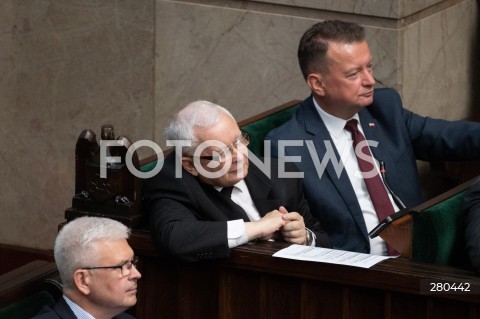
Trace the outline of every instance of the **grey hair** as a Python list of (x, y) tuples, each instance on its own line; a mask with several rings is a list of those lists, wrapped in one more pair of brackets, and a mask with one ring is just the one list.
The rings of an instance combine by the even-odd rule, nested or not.
[(228, 110), (221, 106), (208, 101), (203, 101), (199, 100), (191, 103), (178, 112), (175, 118), (165, 130), (165, 136), (167, 140), (187, 140), (192, 142), (191, 147), (183, 147), (183, 153), (191, 155), (194, 149), (198, 146), (199, 142), (195, 132), (199, 128), (208, 128), (213, 126), (219, 122), (221, 114), (225, 114), (234, 119), (233, 115)]
[(77, 269), (90, 266), (95, 266), (99, 258), (96, 252), (92, 247), (95, 242), (101, 240), (110, 240), (127, 239), (130, 234), (130, 229), (126, 226), (119, 222), (108, 218), (92, 217), (87, 216), (75, 219), (69, 222), (61, 229), (56, 238), (54, 248), (54, 257), (63, 285), (64, 289), (71, 289), (74, 287), (73, 274)]

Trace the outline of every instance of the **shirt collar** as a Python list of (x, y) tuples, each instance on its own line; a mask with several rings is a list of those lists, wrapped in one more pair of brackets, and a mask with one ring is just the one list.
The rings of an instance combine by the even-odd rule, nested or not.
[(73, 301), (70, 299), (65, 295), (63, 295), (63, 297), (70, 308), (78, 319), (95, 319), (92, 315), (87, 312)]
[[(242, 180), (233, 185), (234, 189), (238, 189), (239, 191), (243, 193), (247, 190), (247, 186), (243, 178)], [(223, 187), (218, 186), (214, 186), (215, 189), (220, 192), (223, 188)]]
[[(326, 127), (330, 134), (334, 138), (338, 138), (342, 134), (344, 134), (344, 130), (347, 120), (342, 119), (332, 115), (323, 110), (319, 105), (313, 97), (313, 102), (316, 109), (319, 115), (323, 121)], [(358, 114), (356, 114), (350, 119), (356, 119), (360, 123)]]

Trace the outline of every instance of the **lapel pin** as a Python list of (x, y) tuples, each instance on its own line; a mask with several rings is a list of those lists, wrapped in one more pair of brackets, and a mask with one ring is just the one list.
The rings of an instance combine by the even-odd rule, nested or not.
[(369, 123), (369, 127), (375, 127), (375, 123)]

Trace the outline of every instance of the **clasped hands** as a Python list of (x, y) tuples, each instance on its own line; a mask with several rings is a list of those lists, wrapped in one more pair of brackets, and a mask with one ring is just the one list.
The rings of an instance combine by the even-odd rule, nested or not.
[(284, 239), (286, 241), (293, 244), (299, 244), (303, 245), (306, 244), (306, 231), (303, 216), (296, 212), (289, 212), (281, 205), (278, 210), (274, 210), (268, 213), (259, 220), (258, 221), (246, 223), (246, 231), (250, 241), (255, 239), (264, 241), (271, 239), (276, 239), (281, 235)]

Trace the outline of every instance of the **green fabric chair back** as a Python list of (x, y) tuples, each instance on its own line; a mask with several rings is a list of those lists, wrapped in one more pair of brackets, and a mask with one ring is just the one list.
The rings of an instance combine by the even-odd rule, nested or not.
[(47, 305), (52, 306), (55, 304), (55, 300), (53, 296), (48, 292), (42, 290), (28, 297), (18, 301), (12, 304), (0, 309), (0, 318), (11, 319), (28, 319), (32, 317), (38, 313), (43, 306)]
[(147, 163), (141, 166), (139, 170), (144, 173), (151, 171), (156, 165), (157, 164), (157, 160), (154, 160), (154, 161)]
[(420, 213), (413, 213), (412, 260), (444, 265), (448, 265), (458, 267), (468, 267), (469, 261), (467, 253), (465, 249), (464, 230), (464, 215), (463, 206), (464, 192), (462, 192), (425, 210)]
[(258, 157), (262, 157), (264, 154), (264, 139), (267, 134), (273, 129), (285, 123), (291, 118), (293, 114), (300, 104), (296, 104), (281, 111), (274, 113), (254, 122), (253, 122), (241, 127), (242, 130), (250, 134), (250, 143), (248, 147), (250, 151)]

